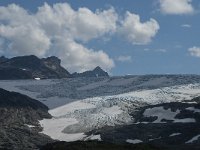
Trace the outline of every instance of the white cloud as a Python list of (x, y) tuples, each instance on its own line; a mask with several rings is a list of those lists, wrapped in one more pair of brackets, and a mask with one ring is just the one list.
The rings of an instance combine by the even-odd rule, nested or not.
[(90, 40), (104, 35), (105, 34), (111, 33), (115, 32), (117, 24), (116, 23), (118, 19), (118, 16), (113, 7), (107, 10), (99, 11), (101, 10), (96, 10), (96, 12), (93, 12), (87, 8), (80, 8), (76, 11), (71, 8), (69, 4), (65, 3), (61, 3), (55, 4), (52, 7), (45, 3), (44, 6), (40, 7), (36, 15), (38, 19), (41, 24), (48, 32), (49, 33), (53, 34), (63, 32), (63, 30), (67, 30), (69, 35), (71, 36), (71, 38), (80, 40), (85, 42)]
[(119, 27), (119, 33), (124, 36), (127, 40), (133, 44), (140, 45), (148, 44), (156, 34), (160, 28), (158, 22), (154, 19), (151, 18), (149, 21), (143, 22), (140, 21), (140, 17), (139, 15), (128, 12), (127, 11), (125, 18), (121, 23), (123, 24), (121, 25), (123, 26)]
[(130, 56), (119, 56), (119, 58), (118, 56), (116, 60), (120, 62), (131, 62), (132, 61), (132, 57)]
[(197, 47), (195, 46), (188, 49), (188, 51), (189, 51), (191, 56), (198, 57), (200, 57), (200, 47)]
[(49, 48), (50, 46), (50, 39), (45, 35), (44, 31), (39, 28), (32, 26), (34, 25), (29, 25), (11, 26), (0, 25), (0, 36), (5, 38), (8, 40), (9, 40), (8, 48), (9, 52), (8, 53), (12, 55), (17, 55), (24, 54), (22, 55), (33, 54), (39, 56), (44, 56), (46, 52)]
[(178, 15), (185, 14), (190, 14), (194, 13), (194, 9), (191, 3), (192, 3), (192, 0), (159, 0), (160, 6), (160, 11), (164, 14)]
[(110, 68), (114, 67), (114, 61), (111, 59), (109, 57), (106, 53), (101, 50), (97, 51), (95, 51), (92, 49), (88, 49), (82, 45), (66, 37), (65, 38), (61, 37), (57, 37), (57, 39), (55, 39), (55, 43), (53, 47), (52, 46), (52, 51), (58, 49), (59, 49), (58, 53), (57, 51), (55, 52), (62, 60), (62, 65), (66, 66), (71, 72), (74, 72), (78, 70), (80, 72), (87, 71), (85, 70), (93, 69), (97, 66), (99, 66), (108, 71), (110, 70)]
[[(114, 61), (102, 50), (96, 50), (85, 47), (86, 43), (93, 39), (99, 38), (104, 39), (108, 39), (112, 37), (110, 36), (119, 33), (133, 44), (148, 44), (159, 30), (159, 25), (156, 20), (152, 19), (142, 23), (139, 15), (134, 14), (127, 12), (124, 19), (118, 15), (114, 8), (110, 8), (105, 10), (101, 10), (91, 11), (90, 9), (83, 7), (76, 10), (71, 7), (68, 3), (58, 3), (51, 5), (44, 3), (35, 13), (31, 13), (23, 8), (15, 4), (11, 4), (6, 7), (0, 5), (0, 36), (1, 42), (0, 47), (5, 49), (0, 52), (4, 55), (14, 56), (19, 55), (29, 55), (33, 54), (40, 57), (44, 57), (54, 55), (61, 58), (63, 65), (72, 72), (75, 71), (80, 72), (91, 69), (97, 66), (99, 66), (108, 71), (114, 67)], [(132, 58), (121, 58), (122, 61), (128, 61)]]
[(114, 66), (114, 62), (106, 53), (101, 50), (98, 51), (86, 48), (85, 46), (75, 41), (80, 40), (85, 42), (94, 38), (97, 38), (106, 34), (110, 34), (116, 30), (116, 22), (118, 17), (113, 8), (106, 10), (93, 12), (87, 8), (80, 8), (76, 11), (71, 8), (67, 3), (61, 3), (55, 4), (51, 6), (46, 3), (40, 7), (36, 13), (30, 13), (26, 10), (19, 6), (15, 4), (11, 4), (6, 7), (0, 6), (0, 38), (5, 40), (3, 44), (8, 47), (4, 50), (4, 54), (7, 54), (11, 56), (16, 55), (26, 55), (33, 54), (40, 57), (44, 57), (49, 55), (53, 55), (57, 56), (61, 58), (65, 67), (71, 71), (78, 71), (78, 72), (87, 70), (92, 69), (97, 66), (99, 66), (106, 70), (110, 70)]
[(191, 25), (189, 24), (182, 24), (181, 27), (186, 28), (191, 28)]

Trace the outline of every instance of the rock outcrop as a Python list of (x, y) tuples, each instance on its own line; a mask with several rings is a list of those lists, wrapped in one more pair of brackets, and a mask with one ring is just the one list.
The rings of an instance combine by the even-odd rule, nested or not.
[(109, 77), (108, 73), (106, 72), (98, 66), (93, 70), (91, 71), (86, 71), (82, 73), (78, 73), (76, 72), (72, 74), (72, 77)]
[(0, 149), (11, 149), (20, 150), (25, 149), (27, 150), (38, 149), (38, 147), (43, 145), (47, 143), (54, 141), (47, 136), (39, 133), (42, 129), (39, 124), (39, 120), (43, 119), (44, 118), (51, 118), (51, 116), (48, 112), (48, 107), (43, 104), (42, 103), (27, 96), (18, 93), (5, 91), (7, 90), (0, 89)]
[(34, 78), (40, 79), (59, 78), (65, 78), (70, 77), (70, 73), (60, 65), (61, 60), (54, 56), (46, 58), (40, 59), (37, 57), (33, 55), (29, 55), (31, 56), (25, 56), (15, 57), (10, 59), (4, 58), (6, 57), (1, 57), (0, 62), (0, 78), (1, 80), (18, 79), (36, 79)]

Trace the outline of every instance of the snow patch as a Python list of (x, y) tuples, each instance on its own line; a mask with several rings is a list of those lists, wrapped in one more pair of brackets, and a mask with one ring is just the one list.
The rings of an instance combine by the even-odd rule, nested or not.
[(93, 140), (95, 140), (102, 141), (101, 136), (102, 135), (93, 135), (92, 133), (92, 135), (85, 138), (84, 141)]
[(126, 140), (127, 143), (136, 144), (144, 142), (138, 139), (133, 139), (135, 140), (129, 139)]
[(150, 108), (146, 109), (144, 113), (143, 114), (144, 116), (149, 117), (154, 116), (158, 117), (157, 120), (156, 120), (152, 123), (164, 123), (160, 121), (163, 119), (170, 120), (174, 120), (174, 118), (179, 112), (180, 114), (180, 110), (175, 111), (177, 112), (172, 112), (171, 109), (167, 109), (166, 111), (163, 107), (153, 107), (155, 108)]
[(40, 80), (40, 78), (33, 78), (36, 80)]
[(195, 112), (193, 113), (200, 113), (200, 109), (197, 109), (193, 107), (189, 107), (185, 109), (188, 110)]
[(195, 123), (197, 121), (193, 118), (187, 118), (183, 119), (174, 119), (174, 123)]
[(186, 144), (193, 143), (193, 142), (198, 140), (200, 137), (200, 135), (198, 135), (196, 136), (189, 140), (190, 141), (185, 142)]
[(34, 125), (24, 124), (30, 128), (34, 128), (35, 126)]
[(170, 137), (177, 136), (177, 135), (181, 135), (181, 133), (174, 133), (168, 136)]

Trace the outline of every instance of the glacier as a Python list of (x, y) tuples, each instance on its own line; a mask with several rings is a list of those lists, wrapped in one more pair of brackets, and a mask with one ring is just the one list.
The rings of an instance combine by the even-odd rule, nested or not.
[(195, 97), (200, 96), (200, 76), (196, 75), (145, 75), (141, 76), (125, 76), (121, 77), (79, 78), (36, 80), (20, 80), (0, 81), (0, 88), (21, 93), (29, 96), (42, 102), (50, 108), (49, 113), (54, 117), (51, 119), (46, 119), (39, 121), (43, 129), (42, 133), (50, 136), (51, 138), (64, 141), (72, 141), (85, 139), (89, 139), (85, 133), (94, 129), (98, 129), (107, 126), (114, 126), (134, 123), (134, 119), (130, 114), (136, 112), (138, 108), (150, 105), (171, 102), (182, 102), (187, 103), (187, 101)]

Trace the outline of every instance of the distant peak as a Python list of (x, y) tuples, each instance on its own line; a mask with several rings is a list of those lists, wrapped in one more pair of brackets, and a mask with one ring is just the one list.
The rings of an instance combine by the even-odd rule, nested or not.
[(92, 71), (98, 71), (96, 70), (100, 71), (104, 71), (103, 70), (100, 66), (98, 66)]

